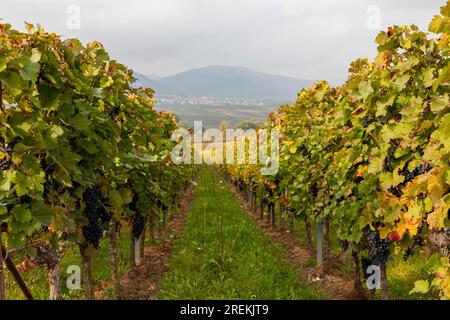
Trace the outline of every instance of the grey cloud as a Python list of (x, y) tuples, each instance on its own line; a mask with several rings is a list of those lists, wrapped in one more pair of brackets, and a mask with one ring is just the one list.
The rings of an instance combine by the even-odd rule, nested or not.
[[(89, 0), (16, 0), (0, 2), (0, 17), (22, 30), (24, 21), (40, 23), (49, 31), (53, 31), (66, 37), (77, 37), (85, 42), (97, 40), (104, 44), (113, 57), (142, 73), (148, 73), (166, 75), (205, 65), (236, 65), (248, 67), (258, 71), (275, 73), (302, 78), (340, 80), (345, 78), (349, 63), (360, 56), (373, 57), (376, 52), (374, 41), (377, 31), (366, 29), (367, 10), (370, 5), (377, 5), (381, 11), (382, 28), (395, 24), (416, 24), (425, 31), (433, 15), (438, 13), (445, 0), (317, 0), (310, 1), (290, 0), (116, 0), (109, 1)], [(78, 5), (81, 9), (82, 29), (73, 31), (66, 28), (67, 7), (72, 4)]]

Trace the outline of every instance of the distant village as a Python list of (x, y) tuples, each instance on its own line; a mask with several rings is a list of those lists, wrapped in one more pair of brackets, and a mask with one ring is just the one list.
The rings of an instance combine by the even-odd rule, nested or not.
[(193, 97), (171, 96), (158, 96), (158, 102), (162, 104), (171, 104), (194, 105), (224, 106), (228, 105), (231, 106), (263, 106), (266, 104), (260, 100), (242, 99), (219, 98), (207, 97)]

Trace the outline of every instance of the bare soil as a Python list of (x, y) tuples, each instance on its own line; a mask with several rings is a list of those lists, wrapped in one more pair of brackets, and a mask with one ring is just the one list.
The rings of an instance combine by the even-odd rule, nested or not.
[(275, 241), (281, 243), (286, 249), (288, 253), (288, 257), (286, 262), (296, 267), (299, 271), (299, 277), (313, 284), (323, 292), (328, 300), (360, 300), (367, 299), (367, 296), (359, 294), (353, 290), (353, 280), (345, 279), (343, 272), (339, 267), (343, 263), (339, 255), (331, 254), (330, 261), (330, 271), (325, 276), (319, 267), (314, 265), (310, 266), (311, 259), (315, 258), (308, 249), (302, 246), (294, 234), (288, 230), (280, 228), (279, 226), (273, 227), (266, 222), (260, 220), (259, 213), (251, 211), (247, 203), (237, 189), (231, 185), (233, 192), (240, 201), (242, 206), (252, 218), (259, 227), (265, 231), (266, 235)]
[(153, 298), (157, 294), (160, 282), (163, 276), (168, 270), (172, 251), (174, 246), (174, 242), (179, 239), (183, 231), (185, 224), (185, 217), (190, 207), (193, 193), (194, 185), (191, 183), (181, 200), (181, 207), (179, 212), (172, 216), (171, 220), (159, 236), (160, 243), (156, 246), (145, 248), (145, 255), (141, 263), (134, 272), (130, 270), (121, 278), (121, 299), (128, 300), (148, 300)]

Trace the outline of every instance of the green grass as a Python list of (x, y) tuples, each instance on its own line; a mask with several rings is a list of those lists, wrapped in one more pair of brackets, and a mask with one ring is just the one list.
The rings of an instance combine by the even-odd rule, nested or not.
[(390, 299), (406, 300), (429, 299), (438, 299), (437, 293), (432, 291), (424, 295), (419, 293), (409, 294), (409, 293), (414, 287), (415, 281), (426, 279), (430, 280), (429, 271), (431, 267), (439, 259), (439, 255), (433, 255), (430, 257), (425, 257), (423, 253), (417, 253), (405, 261), (402, 254), (393, 254), (390, 259), (387, 265), (387, 270)]
[(201, 173), (198, 186), (195, 192), (192, 205), (188, 215), (186, 229), (181, 239), (177, 242), (174, 254), (170, 265), (170, 271), (164, 276), (158, 298), (163, 299), (317, 299), (323, 296), (304, 281), (299, 280), (297, 269), (282, 262), (286, 254), (281, 245), (273, 242), (265, 236), (245, 212), (227, 186), (220, 182), (216, 172), (209, 168), (204, 168)]
[[(65, 284), (68, 276), (66, 272), (69, 266), (74, 265), (81, 267), (81, 258), (77, 246), (71, 245), (65, 252), (61, 260), (61, 283), (62, 295), (64, 299), (84, 299), (84, 294), (83, 290), (68, 290)], [(20, 273), (23, 279), (29, 288), (34, 298), (39, 300), (48, 299), (49, 291), (47, 280), (46, 271), (45, 267), (39, 267), (34, 269)], [(111, 274), (109, 261), (107, 240), (105, 238), (101, 240), (100, 249), (92, 252), (92, 267), (93, 276), (96, 281), (106, 281), (111, 279)], [(128, 230), (124, 229), (120, 238), (120, 257), (119, 270), (121, 274), (129, 268), (128, 261), (130, 234)], [(7, 299), (15, 300), (24, 299), (23, 295), (10, 274), (9, 271), (5, 270), (5, 279), (6, 295)], [(13, 260), (17, 265), (23, 257), (20, 253), (13, 255)], [(107, 288), (105, 298), (112, 298), (112, 292)]]
[[(282, 246), (268, 238), (247, 215), (227, 186), (221, 182), (213, 168), (204, 168), (201, 173), (199, 183), (194, 195), (192, 206), (188, 214), (186, 228), (182, 238), (178, 240), (170, 266), (170, 271), (164, 276), (158, 298), (163, 299), (315, 299), (324, 298), (323, 294), (306, 282), (298, 277), (298, 270), (285, 263), (286, 251)], [(404, 261), (401, 254), (392, 254), (387, 266), (390, 299), (437, 299), (435, 292), (431, 292), (426, 295), (408, 294), (417, 280), (429, 278), (428, 270), (437, 256), (427, 257), (422, 251)], [(81, 266), (81, 259), (77, 246), (73, 245), (66, 250), (61, 262), (62, 295), (64, 299), (84, 299), (83, 290), (69, 291), (65, 285), (67, 278), (66, 270), (71, 265)], [(45, 268), (36, 268), (21, 274), (36, 299), (48, 299), (48, 289)], [(92, 268), (94, 279), (98, 281), (107, 281), (111, 279), (107, 242), (103, 239), (99, 250), (93, 252)], [(124, 273), (128, 268), (129, 240), (130, 236), (129, 231), (124, 228), (120, 240), (120, 272)], [(23, 295), (6, 269), (5, 274), (6, 294), (8, 299), (24, 299)], [(295, 221), (295, 233), (302, 243), (306, 246), (304, 225), (302, 221)], [(344, 277), (351, 279), (353, 270), (351, 259), (347, 259), (340, 268), (344, 273)], [(331, 228), (330, 244), (333, 252), (342, 252)], [(12, 256), (15, 263), (19, 263), (23, 256), (19, 252)], [(309, 266), (315, 265), (315, 258), (310, 258), (304, 265)], [(112, 298), (112, 290), (107, 288), (105, 294), (106, 299)], [(157, 245), (157, 241), (152, 243), (147, 241), (146, 245)]]

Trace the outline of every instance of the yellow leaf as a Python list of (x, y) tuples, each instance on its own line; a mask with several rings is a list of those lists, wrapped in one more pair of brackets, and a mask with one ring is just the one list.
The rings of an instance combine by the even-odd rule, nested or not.
[(418, 222), (414, 223), (415, 222), (408, 217), (408, 213), (404, 213), (404, 219), (403, 219), (397, 224), (397, 228), (396, 230), (399, 234), (401, 239), (407, 231), (408, 231), (411, 236), (413, 236), (417, 234), (418, 224)]
[(443, 206), (441, 206), (436, 209), (431, 213), (427, 216), (427, 221), (431, 228), (443, 228), (445, 227), (444, 222), (447, 216), (447, 213), (450, 208), (450, 205), (443, 204)]
[(421, 216), (421, 206), (417, 205), (419, 204), (414, 204), (408, 208), (408, 212), (405, 214), (405, 218), (409, 219), (407, 220), (417, 221)]

